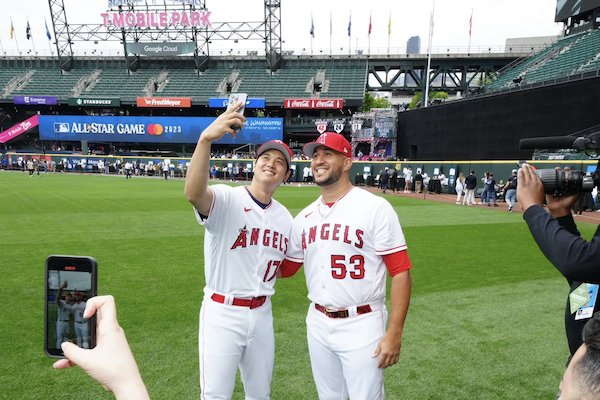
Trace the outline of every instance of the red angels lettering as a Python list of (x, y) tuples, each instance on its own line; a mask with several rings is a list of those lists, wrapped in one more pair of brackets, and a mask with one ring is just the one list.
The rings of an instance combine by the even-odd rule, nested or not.
[(344, 235), (343, 242), (347, 244), (352, 244), (352, 242), (349, 237), (349, 231), (350, 227), (346, 225), (344, 231)]
[(284, 238), (283, 243), (283, 248), (281, 247), (278, 249), (285, 253), (287, 252), (288, 244), (288, 240), (289, 242), (288, 238)]
[(316, 232), (317, 228), (318, 227), (314, 226), (310, 228), (309, 229), (308, 240), (308, 244), (315, 242), (316, 238)]
[(320, 240), (329, 240), (329, 231), (328, 229), (330, 225), (329, 223), (326, 223), (321, 226)]
[(315, 226), (308, 228), (308, 235), (305, 230), (302, 234), (302, 249), (305, 250), (307, 246), (313, 243), (317, 240), (317, 229), (319, 234), (318, 239), (322, 241), (340, 241), (346, 244), (351, 245), (357, 248), (362, 248), (364, 245), (364, 231), (360, 229), (352, 229), (349, 225), (336, 224), (332, 225), (328, 223), (325, 223), (320, 226)]
[[(265, 247), (271, 247), (279, 250), (283, 252), (287, 251), (288, 239), (283, 233), (274, 231), (267, 229), (261, 232), (261, 228), (253, 228), (249, 231), (245, 226), (239, 230), (240, 232), (233, 244), (231, 250), (239, 248), (245, 248), (249, 246), (256, 246), (261, 245)], [(249, 242), (247, 241), (249, 236)]]
[(332, 240), (340, 241), (339, 233), (341, 228), (341, 224), (337, 224), (337, 222), (334, 226), (332, 233)]
[(247, 234), (248, 232), (245, 225), (243, 228), (239, 230), (239, 234), (232, 246), (231, 250), (235, 249), (239, 247), (246, 248), (247, 246)]
[(362, 248), (364, 243), (363, 240), (364, 231), (359, 229), (357, 229), (356, 232), (356, 238), (357, 236), (358, 242), (354, 245), (358, 248)]
[(250, 245), (257, 245), (260, 231), (260, 228), (253, 228), (252, 230), (250, 242)]
[(268, 229), (267, 228), (264, 232), (263, 237), (263, 246), (268, 247), (270, 242), (270, 236), (269, 236), (271, 231)]

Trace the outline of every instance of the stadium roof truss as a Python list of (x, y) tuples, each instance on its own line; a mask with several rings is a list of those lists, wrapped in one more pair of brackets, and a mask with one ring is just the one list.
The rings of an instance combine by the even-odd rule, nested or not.
[[(124, 53), (131, 71), (139, 68), (140, 55), (128, 53), (126, 44), (141, 42), (194, 42), (194, 58), (198, 71), (203, 71), (207, 68), (210, 55), (210, 44), (214, 40), (236, 41), (243, 40), (259, 40), (264, 43), (267, 66), (273, 72), (281, 67), (282, 42), (281, 31), (281, 0), (264, 0), (264, 20), (257, 22), (218, 22), (200, 28), (192, 26), (141, 27), (121, 28), (99, 24), (70, 24), (67, 19), (67, 14), (63, 0), (48, 0), (58, 55), (62, 70), (72, 69), (74, 55), (72, 46), (76, 42), (93, 42), (118, 41), (123, 45)], [(143, 0), (131, 0), (128, 4), (112, 7), (117, 13), (171, 11), (207, 11), (205, 0), (188, 1), (162, 0)]]
[[(496, 72), (510, 61), (514, 60), (514, 56), (506, 55), (491, 58), (486, 55), (473, 55), (469, 58), (463, 58), (445, 57), (433, 60), (429, 75), (430, 83), (430, 90), (443, 91), (450, 93), (463, 92), (481, 86), (487, 77)], [(424, 90), (425, 85), (424, 74), (427, 64), (426, 54), (406, 60), (380, 60), (373, 58), (369, 60), (367, 91), (380, 91), (393, 92), (401, 94), (411, 94), (415, 92)]]

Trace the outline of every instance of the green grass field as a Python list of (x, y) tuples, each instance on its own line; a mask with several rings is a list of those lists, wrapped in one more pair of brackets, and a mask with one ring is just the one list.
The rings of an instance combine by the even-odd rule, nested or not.
[[(44, 259), (51, 254), (91, 255), (99, 261), (99, 294), (113, 294), (117, 300), (119, 316), (153, 399), (199, 399), (197, 351), (198, 314), (204, 284), (202, 254), (203, 228), (196, 223), (192, 210), (183, 195), (183, 181), (155, 179), (51, 174), (30, 177), (25, 173), (1, 172), (0, 177), (0, 290), (3, 300), (0, 310), (0, 399), (108, 399), (113, 398), (79, 369), (53, 370), (43, 351)], [(413, 264), (413, 295), (406, 326), (400, 363), (385, 372), (387, 399), (549, 399), (555, 396), (568, 352), (563, 327), (563, 315), (568, 285), (540, 253), (519, 213), (497, 212), (387, 195), (401, 219)], [(276, 335), (276, 362), (272, 394), (274, 400), (316, 399), (305, 339), (305, 316), (308, 304), (303, 273), (277, 282), (273, 303)], [(284, 186), (275, 195), (295, 215), (319, 194), (317, 188)], [(579, 224), (585, 237), (591, 237), (596, 226)], [(243, 390), (238, 382), (234, 399), (243, 399)]]

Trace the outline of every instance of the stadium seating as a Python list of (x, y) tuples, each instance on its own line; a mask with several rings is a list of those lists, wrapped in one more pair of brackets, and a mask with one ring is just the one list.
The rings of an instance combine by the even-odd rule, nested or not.
[[(61, 73), (59, 69), (51, 68), (52, 69), (42, 68), (31, 68), (32, 77), (21, 86), (11, 91), (10, 95), (51, 95), (61, 97), (72, 97), (74, 88), (77, 82), (84, 76), (92, 72), (90, 68), (84, 68), (65, 73)], [(19, 72), (15, 71), (13, 76), (17, 76), (24, 71)]]
[(544, 49), (512, 65), (504, 71), (500, 71), (497, 79), (485, 86), (485, 91), (490, 92), (513, 88), (528, 84), (535, 84), (589, 71), (600, 69), (600, 30), (594, 30), (565, 37), (555, 42)]
[[(144, 61), (136, 72), (127, 71), (125, 60), (104, 60), (89, 58), (75, 60), (74, 68), (67, 72), (61, 72), (57, 60), (50, 59), (34, 61), (16, 60), (19, 65), (11, 66), (3, 65), (0, 69), (0, 97), (8, 99), (15, 95), (53, 95), (64, 101), (71, 97), (119, 97), (123, 101), (135, 101), (135, 97), (152, 95), (162, 97), (191, 97), (195, 104), (207, 103), (210, 97), (225, 97), (229, 91), (247, 92), (253, 97), (266, 98), (268, 102), (281, 102), (286, 98), (301, 98), (314, 97), (362, 100), (367, 81), (367, 60), (294, 59), (286, 60), (283, 67), (272, 74), (262, 62), (242, 60), (216, 60), (206, 71), (199, 73), (188, 63), (178, 60)], [(6, 87), (14, 78), (23, 82)], [(159, 76), (158, 84), (154, 84)]]

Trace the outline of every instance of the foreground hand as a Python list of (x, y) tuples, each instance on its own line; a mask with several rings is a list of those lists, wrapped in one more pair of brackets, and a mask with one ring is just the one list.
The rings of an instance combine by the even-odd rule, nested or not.
[(386, 334), (378, 345), (372, 357), (379, 357), (379, 361), (378, 368), (385, 368), (393, 365), (397, 363), (399, 359), (401, 348), (401, 339), (399, 335), (394, 335)]
[(518, 172), (517, 189), (517, 201), (524, 211), (533, 205), (543, 205), (544, 201), (544, 189), (541, 181), (535, 172), (534, 168), (528, 164), (524, 163)]
[(115, 303), (113, 296), (101, 296), (90, 298), (86, 303), (86, 308), (84, 312), (84, 318), (89, 318), (95, 314), (97, 315), (97, 340), (96, 347), (92, 349), (83, 349), (69, 342), (62, 343), (62, 349), (66, 358), (55, 362), (53, 366), (58, 369), (70, 367), (76, 365), (80, 367), (93, 378), (99, 382), (105, 389), (113, 392), (118, 399), (145, 399), (149, 398), (143, 383), (136, 363), (130, 349), (124, 333), (117, 320)]
[(575, 194), (570, 194), (560, 197), (555, 197), (551, 195), (546, 195), (546, 200), (550, 213), (555, 217), (560, 217), (565, 216), (570, 214), (573, 206), (583, 193), (573, 193)]

